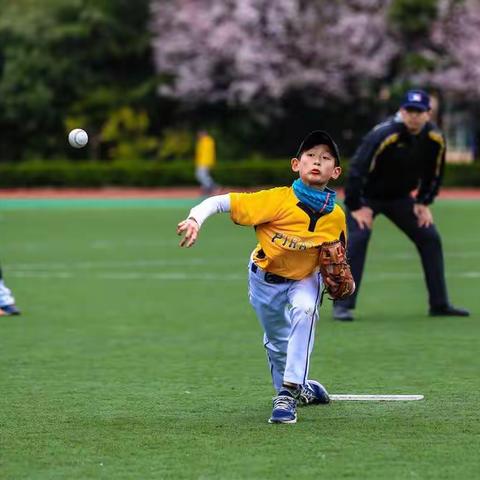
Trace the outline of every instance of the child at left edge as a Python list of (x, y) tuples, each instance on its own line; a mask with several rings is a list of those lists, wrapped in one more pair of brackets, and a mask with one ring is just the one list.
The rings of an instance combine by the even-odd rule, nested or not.
[(5, 285), (2, 274), (2, 270), (0, 266), (0, 316), (20, 315), (20, 311), (16, 305), (15, 300), (10, 289)]
[(235, 224), (254, 227), (258, 243), (251, 255), (249, 263), (249, 298), (264, 332), (264, 344), (271, 373), (273, 385), (277, 394), (273, 399), (273, 409), (269, 423), (297, 423), (297, 406), (329, 403), (329, 396), (325, 388), (317, 381), (308, 379), (308, 375), (322, 288), (324, 281), (319, 272), (319, 248), (322, 243), (339, 240), (346, 244), (346, 223), (344, 211), (335, 203), (336, 193), (327, 187), (328, 182), (339, 177), (341, 173), (339, 149), (327, 132), (319, 130), (306, 135), (291, 163), (292, 171), (300, 175), (291, 186), (273, 188), (252, 193), (232, 193), (210, 197), (191, 209), (187, 218), (177, 225), (177, 235), (184, 235), (180, 247), (191, 247), (196, 242), (201, 226), (208, 217), (216, 213), (229, 213)]

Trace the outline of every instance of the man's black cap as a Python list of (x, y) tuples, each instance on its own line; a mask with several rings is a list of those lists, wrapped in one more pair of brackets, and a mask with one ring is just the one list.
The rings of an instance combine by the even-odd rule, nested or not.
[(320, 130), (316, 130), (308, 134), (302, 142), (299, 147), (296, 157), (299, 159), (302, 153), (320, 144), (324, 144), (329, 146), (334, 156), (336, 161), (336, 165), (340, 165), (340, 155), (339, 150), (337, 145), (329, 134), (325, 131)]
[(419, 111), (430, 111), (430, 97), (425, 91), (421, 90), (408, 90), (405, 94), (402, 100), (401, 108), (418, 110)]

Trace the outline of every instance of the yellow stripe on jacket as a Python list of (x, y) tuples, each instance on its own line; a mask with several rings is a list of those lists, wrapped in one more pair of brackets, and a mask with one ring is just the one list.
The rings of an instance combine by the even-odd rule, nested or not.
[(400, 137), (398, 133), (395, 133), (388, 135), (385, 139), (380, 145), (375, 152), (371, 163), (369, 171), (373, 171), (376, 165), (376, 161), (378, 156), (390, 145), (397, 142), (398, 141)]
[(430, 131), (428, 135), (429, 135), (430, 140), (431, 139), (439, 145), (439, 148), (438, 153), (436, 159), (436, 163), (435, 174), (437, 177), (440, 173), (443, 157), (445, 150), (446, 147), (445, 142), (443, 136), (439, 133), (434, 131)]

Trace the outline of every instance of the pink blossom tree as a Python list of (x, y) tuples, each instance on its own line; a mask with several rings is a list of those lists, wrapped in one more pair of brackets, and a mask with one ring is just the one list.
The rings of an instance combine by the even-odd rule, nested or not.
[[(274, 103), (290, 92), (301, 92), (312, 102), (322, 103), (326, 98), (348, 102), (382, 82), (397, 84), (401, 88), (406, 83), (436, 87), (445, 93), (457, 96), (467, 95), (480, 99), (480, 2), (476, 0), (439, 0), (436, 4), (431, 2), (427, 14), (416, 4), (399, 0), (274, 0), (152, 0), (152, 24), (155, 60), (158, 71), (169, 76), (172, 81), (160, 91), (164, 94), (192, 104), (223, 102), (231, 106), (254, 105), (260, 102)], [(419, 8), (427, 30), (413, 33), (407, 28), (402, 32), (391, 18), (392, 9), (407, 8), (404, 18), (414, 21), (411, 9)], [(431, 11), (437, 9), (436, 17)]]
[(152, 4), (155, 60), (158, 71), (171, 77), (171, 84), (162, 88), (161, 93), (191, 103), (216, 102), (220, 101), (236, 106), (275, 101), (292, 91), (304, 91), (313, 102), (331, 98), (347, 101), (362, 93), (369, 84), (381, 80), (389, 70), (390, 62), (401, 51), (388, 31), (386, 16), (389, 0), (346, 0), (342, 1), (266, 0), (154, 0)]
[(446, 93), (462, 97), (467, 95), (471, 99), (480, 100), (480, 3), (476, 0), (465, 0), (461, 2), (453, 0), (443, 0), (440, 4), (438, 21), (434, 24), (431, 33), (431, 40), (436, 49), (435, 68), (430, 74), (423, 75), (424, 79)]

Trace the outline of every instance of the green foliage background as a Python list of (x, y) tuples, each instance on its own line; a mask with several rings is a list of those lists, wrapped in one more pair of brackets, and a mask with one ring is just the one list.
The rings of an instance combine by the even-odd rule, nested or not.
[[(65, 138), (68, 130), (74, 126), (85, 128), (90, 134), (88, 155), (93, 158), (108, 156), (108, 143), (118, 140), (122, 133), (102, 139), (103, 129), (121, 109), (144, 112), (155, 122), (158, 116), (156, 109), (158, 102), (155, 91), (158, 83), (151, 60), (150, 35), (147, 25), (149, 16), (149, 2), (145, 0), (132, 1), (80, 0), (46, 0), (39, 2), (32, 0), (0, 1), (0, 125), (0, 157), (10, 161), (33, 157), (52, 157), (74, 153), (66, 144)], [(144, 153), (143, 149), (133, 147), (133, 155), (140, 156)], [(146, 129), (139, 134), (146, 136)], [(86, 155), (84, 150), (79, 155)]]
[[(406, 46), (405, 55), (400, 55), (389, 80), (391, 99), (379, 101), (378, 92), (368, 91), (352, 105), (344, 105), (326, 100), (322, 107), (310, 107), (298, 92), (291, 92), (275, 106), (268, 120), (261, 110), (222, 104), (187, 106), (158, 95), (159, 87), (172, 79), (156, 75), (153, 63), (150, 0), (42, 0), (0, 0), (0, 163), (2, 167), (1, 185), (80, 185), (131, 184), (150, 185), (155, 177), (158, 186), (172, 180), (181, 184), (193, 183), (193, 171), (181, 172), (185, 165), (182, 160), (191, 161), (196, 129), (207, 128), (215, 137), (221, 165), (216, 173), (220, 182), (226, 177), (229, 185), (246, 180), (272, 184), (284, 177), (275, 164), (263, 159), (289, 158), (293, 153), (292, 139), (301, 139), (307, 131), (317, 128), (320, 120), (336, 138), (342, 138), (342, 154), (349, 158), (365, 131), (391, 111), (403, 90), (408, 72), (431, 68), (430, 61), (415, 49), (416, 42), (423, 37), (437, 11), (438, 3), (434, 0), (392, 0), (388, 18)], [(87, 129), (90, 139), (88, 146), (82, 150), (71, 149), (66, 140), (68, 130), (78, 127)], [(464, 176), (461, 184), (471, 185), (478, 175)], [(231, 166), (230, 162), (239, 162), (238, 168)], [(124, 178), (127, 174), (132, 175), (130, 182)]]
[[(194, 174), (193, 163), (189, 160), (170, 162), (142, 162), (135, 159), (123, 159), (107, 163), (90, 161), (73, 162), (66, 160), (54, 160), (47, 162), (40, 160), (27, 161), (17, 164), (0, 164), (0, 187), (28, 187), (37, 186), (80, 187), (137, 186), (150, 187), (176, 185), (180, 186), (197, 185)], [(245, 187), (263, 185), (289, 185), (295, 178), (290, 168), (288, 159), (272, 159), (268, 160), (259, 158), (241, 161), (221, 161), (213, 171), (213, 175), (220, 185)], [(480, 185), (480, 163), (461, 165), (447, 165), (443, 185), (448, 186), (474, 187)], [(333, 187), (344, 185), (349, 165), (345, 160), (342, 164), (343, 173), (340, 178), (332, 183)]]

